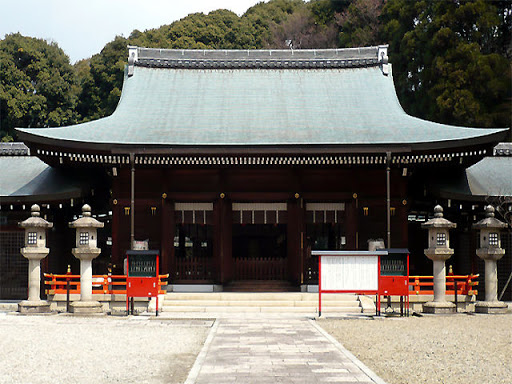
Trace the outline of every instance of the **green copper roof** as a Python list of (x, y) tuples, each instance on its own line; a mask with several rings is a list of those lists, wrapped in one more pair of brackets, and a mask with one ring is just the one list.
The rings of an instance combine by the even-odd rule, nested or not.
[(51, 167), (35, 157), (29, 156), (0, 156), (0, 169), (2, 170), (0, 180), (0, 201), (4, 203), (34, 201), (54, 201), (82, 196), (81, 189), (73, 179), (62, 171)]
[(496, 197), (505, 196), (512, 197), (512, 156), (495, 156), (493, 157), (486, 157), (473, 165), (459, 172), (453, 172), (448, 176), (437, 178), (430, 180), (429, 185), (438, 193), (440, 197), (464, 200), (469, 200), (482, 201), (489, 197)]
[(487, 157), (470, 167), (466, 169), (466, 176), (470, 191), (472, 195), (494, 196), (512, 196), (512, 157), (508, 156), (509, 157)]
[[(435, 147), (454, 146), (450, 142), (463, 140), (498, 141), (493, 136), (506, 130), (455, 127), (422, 120), (408, 115), (403, 111), (396, 96), (391, 73), (385, 75), (381, 66), (366, 58), (355, 66), (336, 67), (327, 59), (331, 68), (309, 68), (310, 64), (317, 61), (306, 57), (297, 66), (282, 58), (285, 68), (264, 68), (258, 60), (256, 67), (222, 68), (222, 63), (207, 64), (205, 69), (193, 59), (184, 66), (161, 64), (160, 59), (143, 60), (130, 67), (130, 77), (126, 71), (121, 99), (115, 112), (109, 117), (68, 127), (37, 129), (19, 129), (22, 139), (29, 142), (44, 139), (48, 142), (65, 141), (108, 145), (209, 146), (350, 145), (429, 145)], [(174, 51), (173, 58), (180, 52), (187, 58), (187, 51)]]

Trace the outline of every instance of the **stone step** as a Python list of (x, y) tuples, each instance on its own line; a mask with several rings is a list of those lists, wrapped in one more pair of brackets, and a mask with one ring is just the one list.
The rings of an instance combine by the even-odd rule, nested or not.
[[(164, 308), (174, 306), (178, 307), (189, 306), (226, 306), (233, 307), (231, 306), (249, 307), (253, 306), (258, 307), (295, 307), (314, 308), (318, 306), (318, 301), (296, 301), (288, 300), (284, 301), (280, 300), (233, 300), (235, 301), (227, 300), (168, 300), (166, 299), (163, 304)], [(355, 300), (353, 301), (327, 301), (323, 302), (323, 306), (328, 307), (360, 307), (360, 302)]]
[[(197, 293), (168, 292), (165, 296), (165, 301), (180, 300), (212, 300), (216, 301), (220, 300), (233, 301), (245, 301), (262, 300), (267, 301), (271, 300), (282, 301), (309, 301), (318, 302), (318, 293), (312, 293), (291, 292), (283, 293), (261, 293), (257, 292), (253, 293), (227, 292)], [(358, 300), (358, 296), (351, 294), (326, 294), (322, 295), (322, 302), (333, 301), (345, 301), (349, 302)]]
[[(322, 300), (322, 307), (360, 307), (360, 302), (357, 300), (350, 301), (328, 300), (323, 300), (323, 297)], [(299, 301), (295, 302), (295, 306), (300, 307), (317, 307), (318, 305), (318, 300), (316, 301)]]
[[(163, 304), (162, 312), (175, 313), (200, 312), (215, 313), (284, 313), (306, 313), (312, 315), (318, 311), (318, 294), (297, 292), (264, 293), (254, 292), (249, 293), (233, 292), (191, 293), (177, 293), (171, 292), (166, 294)], [(322, 311), (328, 313), (353, 314), (362, 313), (363, 307), (358, 296), (353, 294), (324, 294), (322, 298)]]
[(12, 302), (1, 302), (0, 305), (0, 311), (11, 312), (17, 311), (18, 309), (18, 303)]
[[(197, 312), (220, 313), (258, 313), (262, 312), (271, 313), (312, 313), (317, 312), (317, 307), (268, 307), (246, 306), (194, 306), (163, 306), (163, 312), (171, 313), (186, 312)], [(322, 306), (322, 312), (329, 313), (357, 314), (362, 313), (362, 309), (359, 307), (326, 307)]]

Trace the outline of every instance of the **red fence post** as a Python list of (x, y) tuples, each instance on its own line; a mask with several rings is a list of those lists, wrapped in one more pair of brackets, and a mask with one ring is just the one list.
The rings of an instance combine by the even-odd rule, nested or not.
[(69, 264), (68, 266), (66, 275), (66, 312), (69, 312), (70, 298), (70, 282), (71, 276), (70, 278), (71, 272), (71, 268)]

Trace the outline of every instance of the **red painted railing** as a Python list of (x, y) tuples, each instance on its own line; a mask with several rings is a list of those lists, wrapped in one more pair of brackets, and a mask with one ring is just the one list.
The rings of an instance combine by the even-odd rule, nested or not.
[[(455, 294), (455, 283), (456, 283), (458, 295), (478, 295), (478, 290), (474, 288), (480, 283), (477, 280), (479, 276), (478, 274), (472, 274), (468, 275), (450, 275), (446, 276), (446, 294), (451, 295)], [(409, 288), (410, 294), (418, 294), (433, 295), (433, 276), (409, 276)]]
[[(282, 280), (286, 279), (286, 259), (282, 258), (235, 258), (235, 268), (237, 279), (243, 280), (250, 279)], [(67, 282), (69, 278), (70, 290), (71, 295), (80, 293), (80, 275), (62, 274), (49, 274), (45, 273), (46, 294), (65, 294)], [(126, 294), (126, 275), (93, 275), (93, 294)], [(479, 291), (475, 288), (480, 284), (477, 280), (479, 277), (478, 273), (468, 275), (452, 275), (446, 276), (446, 294), (451, 295), (455, 294), (454, 287), (457, 282), (457, 295), (477, 295)], [(416, 294), (433, 295), (433, 276), (409, 276), (409, 288), (410, 294)], [(159, 275), (159, 286), (167, 285), (168, 274), (164, 275)], [(193, 277), (194, 264), (184, 265), (184, 271), (191, 271), (189, 277)], [(161, 289), (159, 293), (164, 294), (166, 291)], [(197, 274), (194, 276), (201, 276), (201, 274)]]
[[(69, 279), (70, 290), (70, 294), (80, 294), (80, 275), (64, 274), (50, 274), (44, 273), (44, 283), (47, 289), (45, 290), (46, 294), (66, 294), (67, 290), (67, 282)], [(92, 292), (94, 294), (126, 294), (126, 275), (93, 275)], [(159, 275), (160, 294), (164, 294), (167, 292), (161, 289), (162, 285), (167, 285), (168, 274), (164, 275)]]

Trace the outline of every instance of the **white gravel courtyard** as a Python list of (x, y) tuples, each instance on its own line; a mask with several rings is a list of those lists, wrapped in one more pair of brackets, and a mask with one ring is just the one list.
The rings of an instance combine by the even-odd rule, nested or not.
[(413, 383), (432, 384), (465, 384), (469, 383), (488, 384), (512, 384), (512, 314), (500, 315), (482, 315), (455, 314), (457, 315), (427, 315), (423, 317), (395, 318), (388, 318), (372, 320), (355, 319), (349, 320), (321, 320), (317, 323), (334, 337), (346, 348), (389, 384), (409, 384)]
[(212, 321), (193, 321), (151, 320), (147, 317), (83, 317), (59, 315), (41, 316), (23, 316), (0, 313), (0, 383), (46, 384), (51, 383), (181, 383), (185, 381), (211, 327)]
[[(117, 317), (113, 316), (83, 317), (66, 315), (26, 316), (0, 313), (0, 383), (46, 384), (51, 383), (184, 383), (210, 331), (213, 320), (150, 318), (146, 316)], [(423, 317), (366, 319), (361, 318), (318, 320), (318, 324), (337, 339), (340, 343), (389, 384), (425, 383), (464, 384), (468, 383), (491, 384), (512, 384), (512, 315), (478, 315), (458, 314), (440, 316), (428, 315)], [(254, 316), (249, 314), (238, 314), (239, 317)]]

